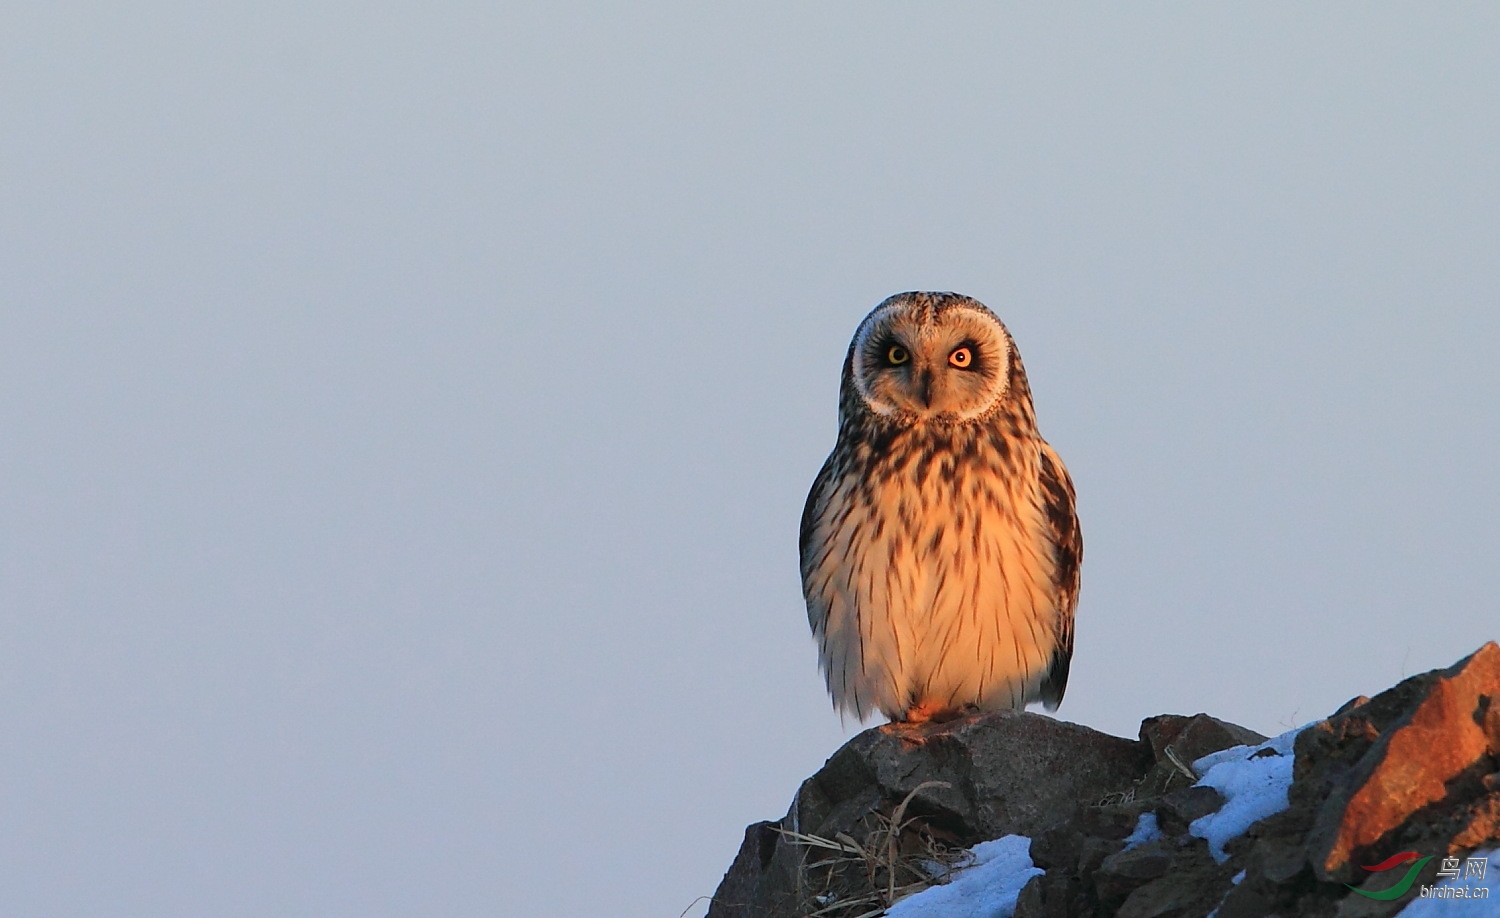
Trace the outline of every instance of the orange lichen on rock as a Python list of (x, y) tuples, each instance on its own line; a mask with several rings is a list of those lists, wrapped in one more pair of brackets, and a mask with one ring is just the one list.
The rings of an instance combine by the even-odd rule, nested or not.
[(1450, 797), (1449, 784), (1500, 750), (1500, 647), (1492, 641), (1452, 667), (1438, 674), (1425, 696), (1405, 720), (1384, 733), (1360, 764), (1352, 784), (1355, 788), (1343, 809), (1331, 841), (1319, 860), (1322, 874), (1331, 876), (1351, 862), (1352, 858), (1407, 821), (1412, 814)]

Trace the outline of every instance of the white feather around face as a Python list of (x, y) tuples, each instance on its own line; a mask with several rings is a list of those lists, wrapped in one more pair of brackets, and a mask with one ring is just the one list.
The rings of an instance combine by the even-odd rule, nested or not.
[(851, 370), (856, 389), (870, 410), (883, 416), (902, 416), (914, 419), (970, 420), (988, 414), (1008, 391), (1013, 344), (1003, 325), (985, 310), (956, 304), (938, 312), (905, 299), (882, 303), (862, 322), (854, 337)]

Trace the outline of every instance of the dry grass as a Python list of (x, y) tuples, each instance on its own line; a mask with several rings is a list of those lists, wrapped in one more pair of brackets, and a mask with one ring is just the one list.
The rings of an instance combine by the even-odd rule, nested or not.
[(1192, 783), (1196, 783), (1200, 777), (1188, 764), (1183, 761), (1170, 743), (1162, 750), (1174, 767), (1185, 777)]
[(781, 829), (783, 836), (806, 850), (801, 869), (806, 918), (875, 918), (900, 899), (945, 881), (947, 874), (972, 860), (972, 854), (945, 833), (936, 830), (920, 817), (906, 817), (908, 806), (919, 792), (929, 787), (950, 787), (946, 782), (929, 781), (916, 786), (889, 815), (873, 813), (862, 841), (842, 832), (832, 839)]

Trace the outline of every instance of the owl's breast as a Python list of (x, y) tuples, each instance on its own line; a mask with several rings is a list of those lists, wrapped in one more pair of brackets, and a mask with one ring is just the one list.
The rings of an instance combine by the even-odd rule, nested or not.
[(1056, 642), (1057, 601), (1054, 558), (1033, 466), (1006, 470), (985, 462), (963, 462), (959, 453), (926, 462), (895, 463), (832, 483), (812, 534), (815, 551), (804, 555), (804, 584), (811, 614), (822, 609), (826, 667), (843, 657), (847, 671), (859, 667), (858, 687), (884, 710), (904, 710), (926, 697), (991, 707), (1017, 707), (1033, 694)]

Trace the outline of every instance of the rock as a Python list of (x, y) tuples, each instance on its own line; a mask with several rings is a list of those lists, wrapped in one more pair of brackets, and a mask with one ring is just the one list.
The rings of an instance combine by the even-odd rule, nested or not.
[(1134, 799), (1117, 803), (1109, 802), (1087, 807), (1080, 811), (1073, 824), (1087, 834), (1101, 838), (1123, 840), (1133, 833), (1142, 814), (1152, 811), (1151, 800)]
[(1046, 881), (1044, 874), (1031, 878), (1018, 895), (1012, 918), (1046, 918), (1043, 902), (1042, 888)]
[(1260, 918), (1277, 913), (1276, 908), (1280, 900), (1274, 888), (1268, 888), (1261, 884), (1243, 882), (1229, 890), (1215, 912), (1215, 918)]
[(1163, 876), (1172, 865), (1175, 852), (1171, 843), (1162, 840), (1122, 850), (1103, 859), (1092, 875), (1100, 902), (1121, 902), (1133, 891), (1147, 882)]
[(1155, 766), (1140, 788), (1141, 793), (1155, 795), (1172, 789), (1190, 786), (1201, 776), (1192, 771), (1194, 762), (1206, 755), (1239, 745), (1253, 745), (1264, 741), (1266, 737), (1246, 728), (1201, 713), (1196, 715), (1160, 715), (1143, 720), (1139, 732), (1140, 740), (1151, 749)]
[(1094, 914), (1096, 902), (1085, 891), (1081, 882), (1070, 874), (1055, 872), (1033, 878), (1023, 889), (1018, 897), (1013, 918), (1066, 918)]
[(1087, 837), (1081, 847), (1079, 860), (1075, 872), (1081, 876), (1088, 876), (1098, 870), (1103, 862), (1121, 852), (1124, 847), (1123, 841), (1093, 837)]
[(748, 826), (740, 849), (716, 892), (710, 907), (710, 914), (737, 915), (756, 914), (747, 910), (756, 892), (756, 883), (770, 865), (780, 835), (779, 824), (771, 821), (761, 821)]
[[(823, 880), (839, 885), (846, 880), (809, 876), (809, 867), (831, 863), (824, 849), (794, 840), (777, 828), (831, 841), (843, 834), (861, 846), (905, 800), (904, 816), (917, 821), (931, 843), (961, 848), (1012, 833), (1036, 838), (1050, 827), (1111, 796), (1124, 796), (1153, 764), (1145, 745), (1030, 712), (997, 712), (938, 724), (873, 728), (854, 737), (800, 788), (789, 814), (773, 830), (775, 839), (767, 842), (766, 830), (753, 828), (709, 908), (711, 918), (745, 918), (789, 914), (806, 905)], [(1099, 861), (1110, 852), (1096, 852)]]
[(1309, 867), (1305, 839), (1307, 830), (1311, 824), (1311, 815), (1304, 809), (1294, 808), (1263, 820), (1246, 835), (1252, 841), (1245, 858), (1247, 874), (1280, 887), (1291, 882)]
[(1474, 801), (1462, 802), (1456, 807), (1455, 824), (1451, 830), (1451, 843), (1446, 847), (1449, 852), (1460, 850), (1474, 850), (1500, 839), (1500, 792), (1492, 792), (1484, 798)]
[(1217, 906), (1232, 885), (1233, 868), (1216, 864), (1208, 853), (1206, 845), (1186, 856), (1179, 854), (1166, 875), (1140, 886), (1130, 893), (1116, 913), (1117, 918), (1200, 918)]
[(1332, 716), (1335, 717), (1342, 715), (1357, 707), (1361, 706), (1367, 703), (1371, 700), (1368, 696), (1361, 695), (1353, 698), (1337, 709)]
[(1219, 809), (1224, 802), (1224, 797), (1214, 788), (1196, 785), (1180, 788), (1165, 795), (1160, 800), (1155, 810), (1159, 826), (1164, 833), (1175, 835), (1186, 833), (1192, 822)]
[(1173, 767), (1167, 752), (1168, 746), (1179, 760), (1188, 765), (1209, 754), (1240, 745), (1257, 745), (1269, 738), (1248, 729), (1201, 713), (1190, 717), (1181, 715), (1161, 715), (1145, 719), (1140, 726), (1140, 739), (1150, 746), (1154, 759), (1158, 764)]
[[(1404, 681), (1385, 702), (1387, 709), (1400, 703), (1404, 711), (1387, 724), (1343, 775), (1335, 777), (1314, 823), (1309, 841), (1312, 862), (1320, 880), (1350, 882), (1357, 876), (1356, 864), (1378, 861), (1398, 850), (1392, 833), (1420, 812), (1428, 824), (1452, 817), (1450, 798), (1465, 795), (1460, 785), (1471, 784), (1469, 796), (1482, 788), (1483, 777), (1495, 770), (1496, 756), (1500, 754), (1500, 647), (1493, 642), (1448, 669)], [(1459, 816), (1466, 826), (1465, 838), (1473, 844), (1495, 837), (1493, 818), (1483, 809)], [(1378, 721), (1360, 714), (1382, 703), (1381, 696), (1342, 715), (1344, 719), (1361, 718), (1355, 729), (1366, 738)], [(1426, 835), (1420, 830), (1406, 833), (1399, 844), (1411, 848), (1413, 834)], [(1329, 734), (1341, 729), (1330, 720)], [(1310, 740), (1307, 749), (1312, 754), (1316, 740)]]
[(1056, 825), (1033, 837), (1030, 849), (1030, 856), (1034, 865), (1045, 870), (1076, 871), (1081, 861), (1083, 846), (1088, 837), (1070, 822)]

